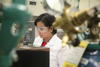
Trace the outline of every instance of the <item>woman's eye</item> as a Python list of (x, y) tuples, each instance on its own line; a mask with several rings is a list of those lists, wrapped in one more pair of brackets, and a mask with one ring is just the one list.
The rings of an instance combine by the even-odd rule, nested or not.
[(40, 28), (40, 30), (44, 30), (44, 28)]

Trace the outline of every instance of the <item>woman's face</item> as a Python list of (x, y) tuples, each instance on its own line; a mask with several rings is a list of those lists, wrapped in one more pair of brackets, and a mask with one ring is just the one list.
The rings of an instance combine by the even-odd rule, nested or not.
[(37, 25), (37, 30), (39, 33), (40, 37), (44, 38), (48, 38), (49, 37), (52, 35), (52, 28), (49, 28), (45, 26), (43, 22), (38, 22)]

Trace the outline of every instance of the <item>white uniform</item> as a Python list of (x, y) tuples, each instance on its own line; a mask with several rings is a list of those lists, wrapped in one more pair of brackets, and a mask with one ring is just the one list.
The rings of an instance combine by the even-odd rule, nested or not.
[[(62, 43), (61, 39), (56, 35), (58, 34), (55, 34), (46, 45), (45, 47), (49, 47), (50, 49), (50, 67), (58, 67), (57, 58), (57, 54), (62, 47)], [(37, 37), (34, 42), (33, 45), (33, 46), (38, 47), (40, 47), (43, 41), (44, 40), (40, 37)]]

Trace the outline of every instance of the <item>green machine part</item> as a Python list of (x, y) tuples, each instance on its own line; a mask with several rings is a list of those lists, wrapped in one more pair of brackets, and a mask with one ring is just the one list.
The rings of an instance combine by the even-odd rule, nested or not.
[(100, 43), (96, 44), (89, 44), (87, 48), (89, 50), (100, 50)]
[(12, 53), (11, 53), (14, 48), (16, 47), (20, 40), (24, 35), (26, 28), (27, 30), (28, 24), (29, 19), (30, 21), (31, 16), (30, 12), (29, 14), (26, 8), (25, 2), (27, 1), (25, 0), (14, 0), (11, 2), (14, 2), (10, 5), (5, 6), (7, 5), (2, 5), (2, 8), (0, 5), (0, 67), (10, 67), (12, 63)]
[[(100, 38), (98, 42), (90, 42), (87, 47), (87, 50), (100, 50)], [(88, 42), (87, 37), (89, 35), (83, 34), (85, 33), (81, 33), (77, 35), (79, 36), (78, 37), (80, 41), (85, 40), (87, 40)]]

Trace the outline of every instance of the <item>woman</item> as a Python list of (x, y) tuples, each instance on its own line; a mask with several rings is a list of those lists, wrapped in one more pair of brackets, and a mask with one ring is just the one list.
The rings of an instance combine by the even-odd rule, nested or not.
[(47, 13), (43, 13), (45, 14), (41, 14), (35, 21), (36, 22), (34, 22), (37, 29), (37, 31), (38, 31), (40, 36), (35, 39), (33, 45), (33, 46), (38, 47), (49, 47), (50, 49), (50, 67), (58, 67), (57, 59), (56, 58), (57, 54), (61, 48), (62, 47), (61, 43), (62, 43), (60, 38), (58, 37), (57, 36), (56, 31), (53, 27), (52, 24), (54, 23), (55, 19), (55, 17), (54, 16)]

